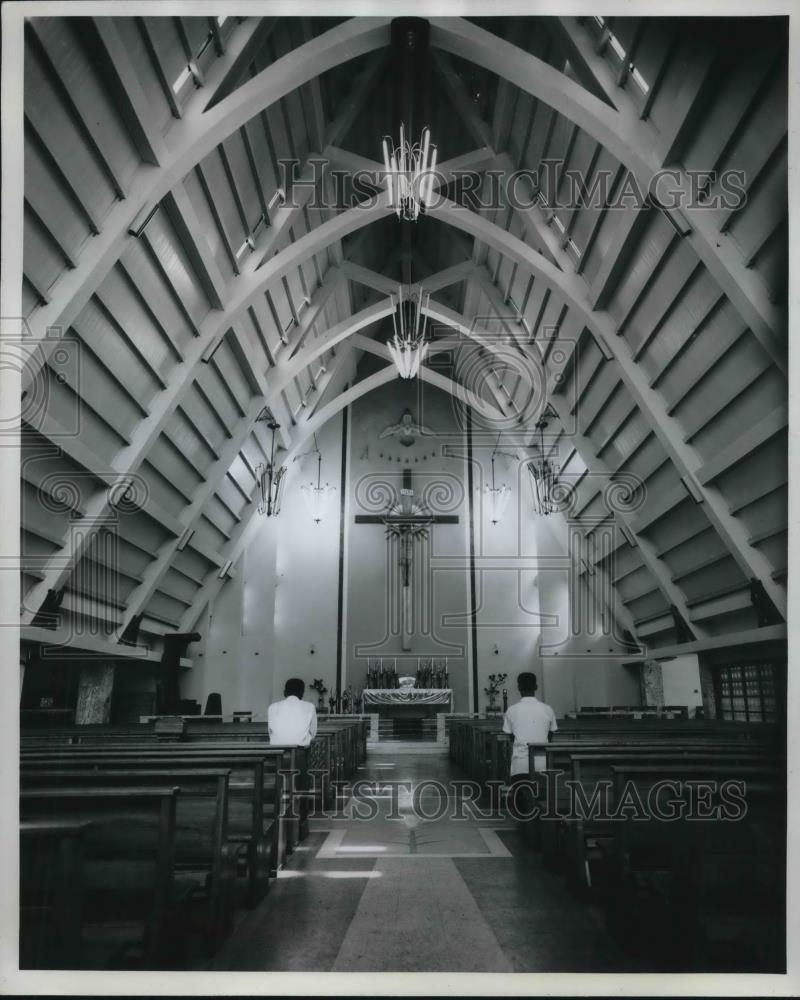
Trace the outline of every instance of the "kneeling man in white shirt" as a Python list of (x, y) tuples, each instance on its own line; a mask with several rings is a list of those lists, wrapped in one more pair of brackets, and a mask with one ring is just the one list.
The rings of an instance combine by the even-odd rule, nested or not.
[[(518, 674), (518, 689), (522, 699), (508, 709), (504, 718), (503, 731), (514, 736), (510, 773), (511, 780), (517, 775), (527, 775), (529, 768), (528, 744), (533, 743), (543, 744), (549, 742), (549, 734), (558, 730), (554, 711), (550, 706), (538, 700), (535, 695), (538, 685), (536, 677), (531, 671)], [(545, 754), (535, 754), (535, 771), (545, 769)]]
[(291, 678), (285, 682), (284, 699), (270, 705), (268, 709), (268, 723), (270, 743), (276, 745), (287, 745), (308, 746), (317, 732), (317, 721), (316, 710), (313, 704), (303, 701), (305, 685), (302, 679)]

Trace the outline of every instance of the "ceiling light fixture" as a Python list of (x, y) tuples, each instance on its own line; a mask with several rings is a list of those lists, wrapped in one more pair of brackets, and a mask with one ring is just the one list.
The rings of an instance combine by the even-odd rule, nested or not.
[(326, 483), (323, 485), (321, 481), (321, 463), (322, 457), (318, 447), (315, 434), (314, 441), (318, 462), (318, 469), (316, 486), (313, 482), (301, 486), (301, 490), (313, 519), (318, 524), (325, 518), (331, 498), (336, 491), (335, 487)]
[(391, 296), (395, 310), (392, 315), (394, 331), (394, 336), (387, 346), (401, 378), (412, 379), (418, 374), (419, 368), (427, 353), (429, 345), (425, 340), (427, 325), (427, 315), (424, 311), (429, 302), (430, 294), (424, 292), (420, 285), (416, 291), (404, 296), (402, 283), (398, 288), (397, 297)]
[(545, 517), (559, 509), (556, 497), (558, 489), (558, 479), (559, 469), (557, 464), (550, 461), (547, 457), (544, 444), (544, 431), (548, 425), (547, 420), (543, 417), (537, 421), (536, 428), (539, 432), (540, 438), (540, 457), (529, 461), (527, 467), (530, 475), (534, 508), (536, 513)]
[(260, 490), (260, 498), (258, 504), (258, 513), (268, 517), (279, 515), (283, 481), (286, 470), (285, 466), (275, 467), (275, 432), (280, 426), (271, 415), (267, 412), (263, 418), (267, 423), (267, 427), (272, 431), (272, 438), (270, 460), (268, 464), (260, 463), (256, 468), (256, 474), (258, 478)]
[(491, 457), (491, 486), (487, 484), (485, 488), (485, 495), (487, 499), (488, 511), (492, 524), (497, 524), (502, 519), (511, 497), (511, 488), (505, 483), (500, 486), (496, 486), (495, 473), (495, 457), (498, 453), (498, 449), (500, 441), (500, 433), (498, 439)]
[(390, 204), (400, 219), (416, 221), (422, 208), (426, 206), (430, 200), (437, 159), (437, 146), (430, 141), (430, 130), (427, 126), (423, 129), (420, 142), (413, 144), (406, 139), (405, 126), (401, 122), (399, 146), (395, 147), (391, 136), (383, 136), (383, 153), (385, 174)]

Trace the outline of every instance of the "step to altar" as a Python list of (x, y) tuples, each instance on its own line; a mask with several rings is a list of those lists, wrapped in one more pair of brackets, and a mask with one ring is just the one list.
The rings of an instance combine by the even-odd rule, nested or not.
[(383, 740), (377, 741), (367, 740), (367, 756), (376, 756), (387, 755), (391, 756), (406, 755), (437, 755), (446, 756), (448, 752), (448, 745), (443, 743), (412, 740), (414, 741)]
[(438, 743), (445, 746), (447, 742), (446, 729), (446, 713), (438, 713), (426, 718), (402, 714), (397, 717), (391, 717), (383, 713), (365, 712), (370, 721), (369, 739), (375, 743), (388, 741), (401, 743), (406, 741)]

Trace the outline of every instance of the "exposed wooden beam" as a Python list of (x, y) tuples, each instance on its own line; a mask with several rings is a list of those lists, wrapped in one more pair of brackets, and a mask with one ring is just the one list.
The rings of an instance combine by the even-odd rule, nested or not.
[(303, 349), (270, 371), (265, 379), (267, 391), (271, 396), (279, 392), (297, 375), (312, 364), (315, 359), (359, 331), (367, 328), (392, 314), (396, 308), (390, 299), (385, 299), (350, 316), (321, 333), (319, 337), (307, 342)]
[[(319, 76), (314, 76), (309, 80), (307, 87), (310, 93), (311, 105), (310, 121), (306, 120), (306, 126), (311, 136), (311, 145), (319, 149), (323, 148), (326, 144), (327, 123), (325, 117), (319, 80)], [(308, 44), (313, 41), (313, 34), (309, 17), (301, 17), (300, 22), (300, 30), (304, 43)]]
[[(256, 395), (248, 402), (245, 414), (238, 422), (221, 451), (219, 457), (206, 472), (205, 478), (193, 494), (192, 502), (181, 511), (180, 520), (182, 528), (181, 534), (193, 528), (202, 513), (207, 502), (217, 489), (252, 431), (252, 427), (268, 402), (262, 395)], [(175, 554), (181, 536), (163, 543), (156, 558), (147, 566), (142, 574), (142, 582), (127, 596), (125, 609), (117, 626), (116, 634), (118, 641), (131, 619), (143, 611), (157, 589)]]
[(785, 644), (787, 640), (787, 625), (773, 625), (714, 636), (693, 642), (659, 647), (648, 647), (645, 657), (626, 657), (622, 663), (639, 663), (643, 659), (666, 660), (685, 655), (706, 653), (721, 649), (745, 647), (753, 647), (753, 651), (768, 644)]
[(396, 294), (398, 285), (397, 281), (364, 266), (358, 264), (353, 261), (349, 260), (343, 263), (342, 270), (348, 279), (387, 295)]
[(635, 207), (626, 209), (622, 213), (608, 248), (605, 252), (597, 272), (592, 281), (589, 296), (593, 308), (598, 309), (604, 308), (630, 262), (639, 238), (643, 233), (646, 226), (653, 216), (649, 210)]
[[(118, 201), (106, 216), (101, 231), (81, 256), (75, 269), (66, 271), (58, 281), (52, 300), (33, 314), (29, 320), (42, 349), (31, 353), (23, 377), (23, 389), (28, 389), (42, 364), (58, 346), (58, 338), (44, 339), (44, 331), (49, 327), (67, 329), (119, 258), (128, 237), (128, 229), (143, 210), (158, 203), (188, 172), (215, 148), (254, 116), (316, 76), (335, 66), (389, 44), (389, 17), (357, 17), (340, 24), (282, 57), (235, 90), (209, 110), (204, 111), (197, 100), (190, 101), (182, 118), (170, 131), (170, 145), (165, 159), (158, 168), (143, 163), (131, 180), (126, 198)], [(257, 20), (236, 29), (230, 40), (228, 51), (210, 66), (206, 84), (212, 91), (229, 70), (241, 46), (258, 27)]]
[(107, 82), (141, 157), (147, 162), (157, 167), (166, 159), (166, 145), (153, 119), (152, 108), (145, 95), (129, 52), (121, 38), (114, 17), (98, 17), (90, 20), (97, 38), (97, 44), (94, 48), (95, 57)]
[(466, 260), (427, 276), (420, 284), (424, 287), (425, 291), (433, 293), (451, 285), (465, 281), (474, 275), (474, 263), (470, 260)]
[(781, 405), (756, 424), (748, 428), (736, 439), (716, 453), (698, 472), (698, 479), (704, 485), (708, 485), (730, 468), (751, 454), (760, 446), (785, 429), (788, 425), (789, 416), (788, 405)]
[[(507, 415), (500, 409), (489, 404), (481, 397), (473, 391), (439, 372), (421, 364), (418, 375), (422, 381), (441, 389), (446, 392), (453, 398), (472, 408), (487, 420), (502, 421), (507, 419)], [(387, 361), (393, 360), (387, 345), (366, 337), (361, 334), (356, 334), (351, 338), (355, 346)]]
[[(449, 97), (464, 124), (477, 142), (497, 157), (495, 167), (509, 177), (517, 173), (509, 153), (495, 144), (495, 133), (479, 115), (475, 104), (470, 99), (463, 81), (453, 67), (449, 57), (444, 51), (434, 50), (434, 64), (439, 73)], [(559, 245), (559, 239), (546, 223), (540, 209), (536, 206), (524, 207), (521, 192), (517, 190), (513, 212), (534, 244), (555, 261), (554, 251)], [(524, 175), (516, 184), (525, 186), (527, 195), (531, 196), (531, 181)], [(473, 262), (477, 267), (481, 262), (473, 253)]]
[(183, 183), (179, 183), (164, 197), (164, 207), (183, 245), (212, 307), (216, 309), (223, 309), (227, 303), (228, 291), (225, 280), (215, 260), (194, 207)]
[(324, 146), (338, 146), (346, 137), (372, 93), (381, 75), (386, 68), (387, 60), (385, 51), (377, 51), (369, 55), (365, 66), (354, 82), (352, 90), (342, 103), (337, 117), (328, 126)]
[(786, 590), (772, 578), (772, 567), (764, 555), (749, 544), (747, 531), (742, 521), (736, 518), (719, 492), (700, 483), (697, 473), (705, 463), (697, 450), (684, 440), (679, 426), (669, 414), (664, 400), (650, 385), (644, 372), (633, 359), (629, 345), (620, 337), (608, 314), (593, 311), (587, 296), (585, 284), (579, 276), (559, 271), (523, 242), (487, 220), (440, 197), (429, 209), (430, 213), (495, 247), (499, 251), (537, 274), (550, 289), (558, 290), (576, 313), (578, 321), (600, 337), (616, 361), (622, 378), (636, 403), (676, 467), (680, 476), (691, 483), (703, 500), (705, 513), (748, 579), (754, 577), (762, 581), (771, 599), (782, 615), (786, 615)]
[[(431, 18), (431, 44), (475, 63), (509, 80), (526, 92), (548, 104), (598, 141), (631, 170), (642, 194), (648, 193), (656, 176), (663, 166), (652, 125), (621, 109), (616, 110), (595, 97), (582, 87), (542, 61), (464, 18)], [(770, 301), (766, 288), (758, 275), (746, 267), (740, 251), (728, 235), (720, 232), (711, 213), (703, 206), (691, 206), (689, 179), (679, 169), (676, 186), (684, 197), (681, 209), (692, 229), (685, 237), (737, 309), (778, 368), (787, 373), (786, 316), (784, 310)], [(628, 96), (618, 87), (616, 96)]]
[[(43, 568), (43, 578), (28, 594), (22, 620), (26, 624), (30, 622), (50, 589), (61, 589), (83, 553), (89, 549), (98, 530), (107, 522), (111, 492), (123, 490), (126, 483), (134, 482), (142, 464), (174, 413), (190, 391), (202, 369), (203, 359), (212, 345), (224, 334), (236, 317), (227, 314), (221, 324), (217, 319), (218, 313), (211, 313), (203, 323), (199, 336), (193, 340), (186, 357), (165, 389), (153, 399), (148, 416), (134, 429), (129, 445), (116, 455), (111, 472), (103, 471), (107, 468), (96, 456), (89, 454), (77, 438), (53, 431), (54, 436), (84, 468), (102, 473), (107, 486), (94, 492), (88, 501), (80, 532), (70, 532), (60, 549), (52, 554)], [(328, 277), (312, 299), (307, 316), (316, 317), (341, 276), (335, 273)], [(170, 533), (179, 537), (185, 529), (184, 511), (180, 519), (170, 518)], [(221, 458), (220, 454), (212, 468), (218, 468)], [(260, 408), (253, 417), (253, 423), (260, 412)], [(47, 426), (43, 424), (43, 433), (47, 434)], [(152, 497), (146, 503), (152, 506)]]
[(159, 54), (144, 16), (137, 16), (136, 23), (138, 28), (153, 69), (161, 89), (163, 97), (170, 109), (172, 116), (176, 119), (181, 119), (183, 114), (182, 108), (173, 89), (171, 81), (167, 79)]
[[(88, 108), (84, 111), (76, 98), (76, 94), (67, 84), (72, 69), (69, 50), (62, 44), (57, 44), (41, 27), (42, 21), (36, 17), (25, 20), (25, 38), (30, 41), (30, 47), (45, 67), (67, 113), (71, 117), (75, 128), (118, 199), (123, 199), (128, 195), (118, 168), (106, 151), (106, 145), (95, 127), (94, 114)], [(33, 53), (29, 51), (26, 57), (31, 58)]]
[[(74, 662), (76, 653), (86, 653), (112, 660), (139, 661), (150, 663), (157, 663), (161, 661), (161, 653), (142, 646), (128, 646), (88, 635), (77, 635), (74, 629), (64, 626), (52, 630), (30, 626), (21, 626), (20, 631), (20, 642), (44, 646), (47, 650), (46, 661), (60, 662), (59, 651), (63, 649), (66, 654), (61, 660)], [(191, 660), (183, 660), (182, 666), (191, 666)]]
[[(655, 582), (664, 595), (668, 603), (678, 607), (685, 619), (689, 621), (689, 610), (685, 603), (684, 595), (674, 583), (668, 568), (658, 557), (652, 544), (640, 535), (637, 542), (642, 559)], [(602, 492), (614, 487), (614, 472), (599, 457), (590, 438), (572, 429), (569, 433), (570, 442), (580, 456), (596, 483), (596, 492)], [(505, 318), (506, 311), (501, 292), (491, 281), (485, 267), (480, 277), (483, 286), (500, 322), (508, 328)], [(546, 400), (556, 413), (563, 427), (567, 428), (574, 422), (563, 398), (551, 392)], [(470, 324), (466, 317), (458, 317), (454, 327), (463, 332), (469, 331), (468, 335), (477, 341), (491, 344), (492, 336)], [(615, 520), (634, 534), (633, 520), (622, 509), (610, 511)], [(635, 490), (637, 483), (630, 483), (630, 477), (621, 476), (615, 481), (624, 488), (627, 484)], [(526, 350), (540, 349), (531, 344)], [(698, 635), (702, 638), (702, 630), (697, 627)], [(509, 337), (514, 335), (509, 328)]]
[[(445, 199), (442, 204), (432, 206), (431, 212), (460, 229), (488, 242), (540, 276), (552, 287), (559, 289), (589, 328), (605, 335), (636, 399), (679, 468), (691, 477), (698, 460), (693, 451), (683, 444), (668, 419), (662, 420), (663, 402), (643, 380), (642, 373), (617, 341), (616, 332), (608, 318), (592, 312), (583, 284), (576, 284), (574, 275), (567, 275), (557, 270), (529, 247), (498, 227)], [(385, 196), (379, 196), (372, 207), (354, 209), (344, 213), (297, 242), (266, 264), (258, 280), (238, 284), (241, 291), (231, 306), (232, 310), (246, 308), (267, 284), (331, 242), (383, 216), (389, 210)], [(706, 490), (704, 495), (712, 520), (742, 567), (749, 569), (748, 576), (755, 576), (769, 584), (763, 572), (753, 571), (765, 558), (749, 548), (740, 522), (736, 522), (719, 495)], [(785, 605), (785, 596), (781, 599), (781, 588), (776, 586), (774, 600), (777, 606)]]
[[(659, 130), (652, 129), (660, 164), (664, 166), (675, 163), (687, 135), (687, 128), (697, 124), (696, 115), (699, 105), (713, 83), (712, 74), (714, 55), (709, 46), (698, 39), (688, 38), (683, 48), (679, 92), (665, 109), (665, 116), (659, 120)], [(597, 50), (589, 34), (579, 23), (576, 16), (553, 18), (559, 36), (573, 56), (586, 68), (599, 88), (599, 94), (624, 115), (641, 117), (641, 113), (626, 87), (628, 73), (615, 73), (611, 66)], [(634, 61), (634, 53), (627, 53), (627, 59)]]
[[(299, 420), (294, 430), (292, 447), (282, 459), (282, 463), (288, 466), (308, 438), (334, 415), (347, 405), (352, 392), (339, 394), (334, 402), (313, 413), (308, 413)], [(260, 526), (256, 502), (256, 491), (254, 491), (251, 503), (245, 509), (240, 520), (223, 548), (222, 555), (225, 561), (235, 565), (244, 549), (251, 544), (255, 532)], [(179, 625), (179, 631), (189, 631), (194, 627), (203, 610), (215, 597), (225, 582), (218, 573), (212, 572), (195, 596), (192, 605), (184, 614)], [(333, 381), (337, 374), (338, 366), (343, 364), (345, 357), (344, 352), (337, 361), (337, 365), (325, 375), (325, 386), (321, 386), (320, 396), (329, 382)], [(392, 377), (398, 377), (393, 364), (388, 374)], [(390, 379), (385, 378), (383, 384)]]
[(219, 77), (209, 98), (205, 105), (205, 110), (209, 110), (231, 94), (242, 80), (248, 67), (266, 43), (278, 22), (278, 17), (263, 17), (254, 20), (253, 30), (243, 36), (237, 37), (235, 55), (229, 59), (224, 73)]

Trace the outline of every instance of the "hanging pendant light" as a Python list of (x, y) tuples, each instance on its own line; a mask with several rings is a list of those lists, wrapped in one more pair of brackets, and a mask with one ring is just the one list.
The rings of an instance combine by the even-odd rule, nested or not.
[(301, 490), (313, 519), (318, 524), (324, 519), (328, 511), (330, 499), (336, 491), (335, 487), (321, 481), (321, 463), (322, 457), (317, 445), (315, 436), (315, 448), (318, 458), (318, 468), (316, 485), (312, 482), (301, 486)]
[(500, 440), (500, 434), (491, 457), (491, 486), (487, 484), (485, 488), (485, 493), (489, 515), (492, 524), (497, 524), (502, 519), (511, 497), (511, 488), (506, 484), (497, 487), (495, 476), (495, 458), (497, 454)]
[(256, 468), (256, 474), (259, 480), (260, 496), (257, 509), (260, 514), (268, 516), (277, 516), (280, 511), (283, 481), (286, 470), (285, 466), (275, 467), (275, 432), (280, 426), (271, 415), (267, 415), (267, 426), (272, 431), (272, 436), (270, 460), (268, 464), (260, 463)]
[(540, 435), (540, 457), (530, 461), (527, 466), (531, 479), (533, 503), (535, 512), (542, 516), (546, 516), (556, 511), (558, 507), (556, 497), (559, 469), (557, 464), (550, 461), (547, 457), (544, 444), (544, 431), (548, 425), (547, 419), (542, 418), (537, 422), (536, 427)]
[(400, 219), (416, 221), (422, 209), (426, 207), (431, 197), (438, 153), (436, 145), (430, 142), (430, 130), (427, 126), (423, 129), (420, 141), (413, 144), (406, 139), (405, 125), (401, 122), (399, 144), (395, 148), (393, 138), (384, 135), (382, 143), (385, 173), (390, 204)]
[(418, 374), (419, 368), (427, 353), (429, 345), (425, 340), (427, 325), (427, 315), (423, 312), (429, 301), (431, 295), (426, 295), (421, 287), (414, 293), (404, 296), (403, 285), (399, 285), (397, 297), (391, 296), (395, 310), (393, 314), (394, 338), (386, 345), (402, 379), (412, 379)]

